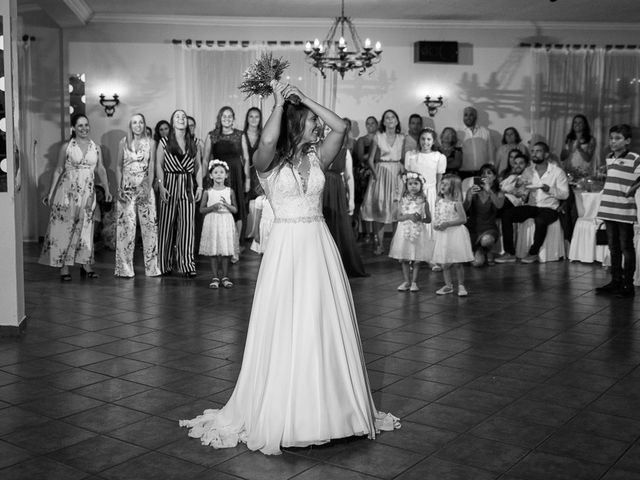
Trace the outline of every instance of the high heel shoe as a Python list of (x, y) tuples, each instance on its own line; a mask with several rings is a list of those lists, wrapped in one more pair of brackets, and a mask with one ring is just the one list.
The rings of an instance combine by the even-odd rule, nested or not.
[(90, 271), (86, 270), (84, 266), (82, 265), (81, 264), (80, 271), (80, 275), (81, 279), (84, 279), (88, 277), (90, 279), (95, 279), (99, 278), (99, 274), (92, 270)]
[(68, 273), (66, 274), (60, 274), (60, 281), (63, 282), (68, 282), (72, 280), (72, 278), (70, 274)]

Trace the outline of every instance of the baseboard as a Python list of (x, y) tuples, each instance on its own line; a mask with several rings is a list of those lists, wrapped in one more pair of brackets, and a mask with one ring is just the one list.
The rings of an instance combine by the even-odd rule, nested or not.
[(27, 317), (25, 316), (18, 326), (8, 325), (0, 325), (0, 337), (18, 337), (22, 335), (26, 332), (27, 326)]

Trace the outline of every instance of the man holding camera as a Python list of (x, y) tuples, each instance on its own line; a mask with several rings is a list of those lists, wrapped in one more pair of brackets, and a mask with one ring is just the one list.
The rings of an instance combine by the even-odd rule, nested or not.
[(535, 263), (538, 259), (538, 253), (546, 237), (548, 226), (558, 219), (558, 210), (561, 200), (567, 199), (569, 195), (568, 179), (564, 171), (557, 164), (549, 162), (549, 146), (543, 142), (536, 142), (531, 151), (531, 159), (533, 163), (528, 169), (531, 180), (527, 187), (530, 191), (529, 200), (527, 205), (518, 206), (504, 212), (502, 218), (502, 232), (505, 254), (496, 259), (496, 263), (511, 263), (516, 262), (513, 231), (513, 223), (521, 223), (530, 218), (534, 219), (535, 223), (534, 240), (527, 256), (521, 259), (521, 263)]

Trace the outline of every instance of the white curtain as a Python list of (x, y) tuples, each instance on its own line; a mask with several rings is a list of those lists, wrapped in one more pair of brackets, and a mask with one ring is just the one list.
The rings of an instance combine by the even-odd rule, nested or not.
[[(550, 145), (552, 152), (559, 154), (563, 146), (565, 137), (570, 131), (572, 118), (577, 114), (583, 114), (589, 120), (592, 132), (598, 142), (594, 160), (596, 166), (601, 165), (608, 151), (608, 130), (613, 124), (628, 123), (637, 128), (640, 124), (640, 50), (624, 50), (600, 48), (568, 48), (537, 48), (533, 50), (533, 101), (531, 111), (531, 126), (537, 140), (542, 139)], [(639, 142), (638, 135), (634, 135), (634, 141)]]
[(263, 51), (270, 50), (275, 58), (281, 57), (291, 64), (284, 74), (283, 80), (296, 85), (309, 97), (331, 108), (335, 107), (335, 98), (319, 74), (315, 73), (306, 62), (304, 53), (301, 48), (296, 49), (273, 46), (254, 45), (247, 48), (189, 48), (176, 45), (177, 85), (177, 94), (178, 104), (197, 120), (197, 135), (202, 139), (214, 126), (218, 110), (224, 106), (231, 106), (236, 114), (235, 128), (243, 129), (246, 111), (253, 105), (262, 109), (266, 120), (273, 104), (272, 98), (253, 97), (246, 99), (246, 95), (238, 90), (244, 72), (260, 55)]
[(20, 80), (18, 91), (18, 107), (15, 111), (17, 128), (15, 138), (19, 158), (20, 170), (20, 179), (21, 189), (19, 194), (22, 211), (22, 221), (23, 239), (29, 241), (38, 240), (38, 217), (36, 213), (39, 207), (38, 176), (37, 140), (34, 136), (33, 122), (33, 115), (20, 112), (32, 112), (32, 68), (31, 41), (18, 43), (18, 58), (17, 67), (19, 71), (17, 76)]

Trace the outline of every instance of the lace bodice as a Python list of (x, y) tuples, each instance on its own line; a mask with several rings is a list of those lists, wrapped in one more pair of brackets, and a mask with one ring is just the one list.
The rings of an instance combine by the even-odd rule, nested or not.
[(322, 200), (325, 178), (315, 151), (312, 150), (307, 154), (310, 162), (310, 168), (306, 191), (303, 188), (303, 182), (297, 169), (288, 164), (273, 169), (266, 178), (261, 178), (260, 182), (264, 189), (274, 212), (276, 222), (316, 221), (323, 218), (322, 213)]
[(84, 169), (93, 170), (97, 164), (98, 158), (98, 147), (91, 139), (85, 154), (75, 139), (71, 139), (68, 144), (66, 151), (65, 168), (67, 171), (72, 170)]

